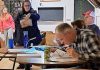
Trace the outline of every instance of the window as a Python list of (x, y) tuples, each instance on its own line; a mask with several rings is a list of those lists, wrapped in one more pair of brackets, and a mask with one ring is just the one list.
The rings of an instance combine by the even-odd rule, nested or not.
[[(41, 17), (40, 20), (43, 21), (63, 21), (63, 7), (47, 7), (43, 8), (38, 8), (38, 11)], [(59, 16), (60, 16), (60, 17), (59, 18)]]

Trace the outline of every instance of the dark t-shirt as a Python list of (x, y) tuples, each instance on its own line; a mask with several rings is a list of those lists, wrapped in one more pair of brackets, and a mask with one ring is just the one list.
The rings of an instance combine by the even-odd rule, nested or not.
[(98, 26), (94, 24), (92, 25), (88, 25), (89, 30), (90, 29), (94, 32), (99, 36), (100, 36), (100, 30)]

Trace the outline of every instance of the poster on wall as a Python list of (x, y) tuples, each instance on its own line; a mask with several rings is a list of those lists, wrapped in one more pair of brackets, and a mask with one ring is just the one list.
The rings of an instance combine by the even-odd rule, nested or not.
[(55, 2), (60, 1), (62, 0), (39, 0), (42, 2)]

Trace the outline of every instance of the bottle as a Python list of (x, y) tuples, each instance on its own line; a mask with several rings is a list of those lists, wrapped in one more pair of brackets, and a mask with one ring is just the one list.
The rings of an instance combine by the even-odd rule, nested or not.
[(23, 40), (24, 48), (28, 48), (28, 31), (24, 31), (24, 39)]
[(7, 45), (9, 49), (13, 49), (14, 47), (13, 34), (13, 33), (12, 29), (9, 29), (8, 36)]
[(8, 45), (10, 49), (13, 49), (14, 48), (13, 39), (11, 38), (9, 39), (8, 40)]

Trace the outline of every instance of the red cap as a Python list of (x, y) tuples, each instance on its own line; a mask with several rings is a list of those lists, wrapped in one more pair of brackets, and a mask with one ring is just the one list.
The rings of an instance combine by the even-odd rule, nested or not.
[(84, 17), (89, 17), (90, 16), (95, 17), (94, 12), (90, 10), (82, 14)]

